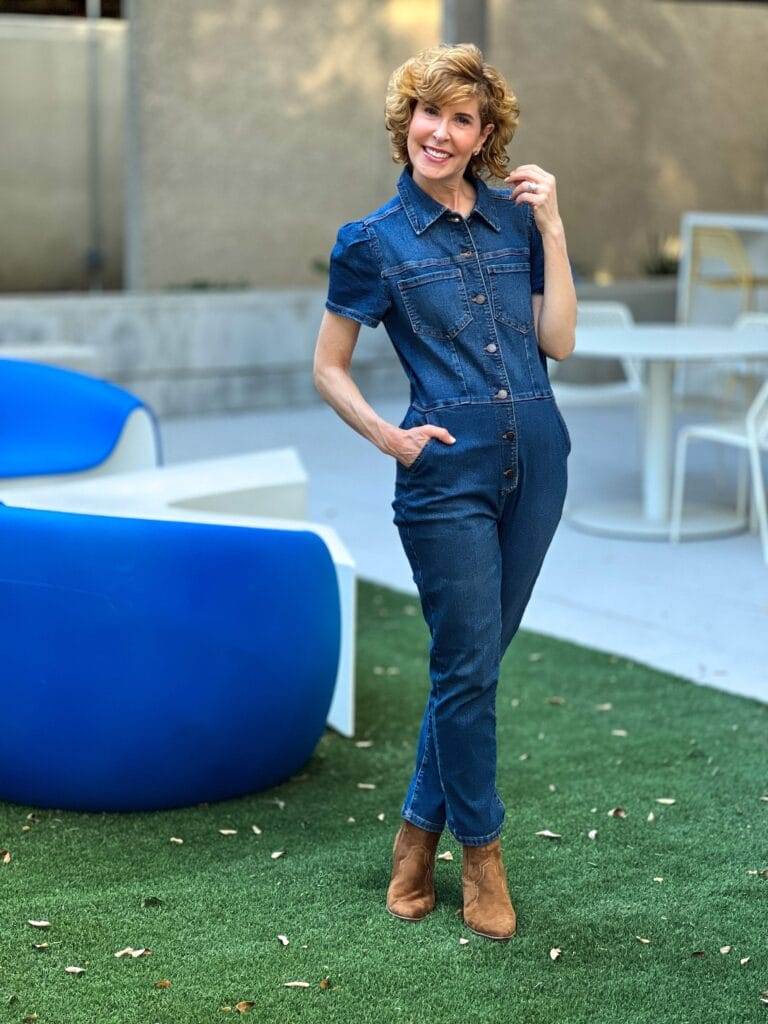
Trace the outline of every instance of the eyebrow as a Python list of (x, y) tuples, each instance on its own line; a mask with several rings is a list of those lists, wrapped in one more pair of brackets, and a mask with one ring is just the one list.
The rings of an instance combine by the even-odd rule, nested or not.
[[(456, 116), (462, 115), (474, 120), (474, 115), (467, 111), (456, 111)], [(434, 106), (440, 109), (440, 105), (438, 103), (431, 101), (424, 101), (424, 106)]]

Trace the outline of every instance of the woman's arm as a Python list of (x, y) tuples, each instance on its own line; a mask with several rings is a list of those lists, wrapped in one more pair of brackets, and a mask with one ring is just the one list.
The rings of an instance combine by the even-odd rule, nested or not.
[(444, 428), (428, 424), (407, 430), (400, 429), (379, 416), (364, 398), (350, 373), (352, 355), (359, 336), (360, 323), (325, 309), (318, 335), (314, 357), (313, 382), (318, 392), (347, 424), (385, 453), (394, 456), (407, 465), (414, 460), (430, 435), (447, 442), (452, 440), (450, 433)]
[(530, 205), (535, 228), (540, 234), (544, 257), (544, 293), (532, 295), (534, 319), (539, 347), (551, 358), (561, 360), (567, 358), (574, 349), (577, 306), (577, 299), (567, 252), (564, 226), (558, 210), (555, 177), (534, 163), (517, 166), (504, 180), (515, 185), (511, 197), (517, 205), (524, 202)]
[(576, 296), (567, 250), (563, 224), (560, 222), (541, 231), (545, 258), (545, 294), (532, 296), (535, 323), (539, 347), (551, 358), (561, 360), (567, 358), (575, 348)]

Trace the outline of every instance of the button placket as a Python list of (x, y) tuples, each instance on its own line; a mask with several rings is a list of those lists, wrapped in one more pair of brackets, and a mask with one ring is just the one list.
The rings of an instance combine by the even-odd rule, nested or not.
[[(491, 305), (487, 300), (489, 285), (487, 278), (487, 270), (485, 274), (479, 259), (470, 266), (474, 277), (466, 283), (469, 291), (478, 277), (483, 290), (477, 290), (470, 298), (478, 307), (483, 305), (487, 324), (491, 327), (492, 335), (496, 340), (483, 347), (485, 351), (494, 356), (494, 379), (489, 379), (489, 383), (496, 389), (492, 397), (498, 400), (506, 399), (511, 393), (511, 385), (500, 347), (498, 343), (498, 335), (495, 321), (492, 314)], [(464, 220), (464, 228), (476, 255), (477, 251), (468, 223)], [(479, 308), (476, 315), (480, 316)]]

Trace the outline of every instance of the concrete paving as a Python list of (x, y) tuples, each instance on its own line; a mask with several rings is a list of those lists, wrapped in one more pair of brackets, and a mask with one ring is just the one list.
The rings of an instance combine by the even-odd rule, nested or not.
[[(763, 560), (758, 536), (747, 533), (719, 539), (680, 542), (633, 541), (595, 536), (578, 530), (568, 522), (568, 508), (596, 496), (615, 497), (639, 495), (639, 437), (634, 407), (561, 407), (572, 438), (566, 511), (550, 548), (522, 622), (522, 627), (606, 651), (614, 652), (705, 685), (768, 701), (768, 567)], [(416, 589), (391, 516), (396, 463), (351, 429), (326, 403), (268, 411), (160, 419), (167, 463), (274, 447), (296, 447), (309, 475), (310, 519), (334, 526), (355, 558), (359, 576), (416, 595)], [(735, 503), (735, 451), (696, 441), (690, 446), (686, 496), (727, 506)], [(379, 414), (398, 424), (409, 402), (405, 390), (402, 397), (365, 395)], [(687, 411), (677, 423), (713, 418), (709, 410)]]

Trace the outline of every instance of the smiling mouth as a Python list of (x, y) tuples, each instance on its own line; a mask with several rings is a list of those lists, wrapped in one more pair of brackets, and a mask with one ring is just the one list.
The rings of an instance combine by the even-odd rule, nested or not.
[(425, 152), (435, 160), (445, 160), (450, 158), (451, 154), (444, 151), (438, 150), (433, 147), (424, 145), (423, 148)]

